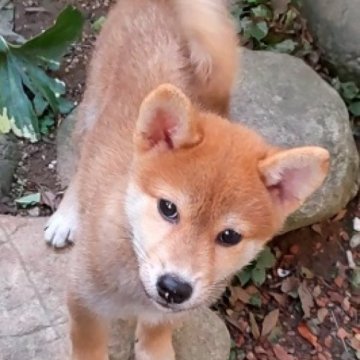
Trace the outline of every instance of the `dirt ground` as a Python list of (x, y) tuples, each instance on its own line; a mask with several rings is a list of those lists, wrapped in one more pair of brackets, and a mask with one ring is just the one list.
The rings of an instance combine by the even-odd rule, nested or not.
[[(268, 272), (265, 283), (258, 287), (251, 284), (242, 289), (236, 278), (222, 298), (213, 308), (225, 319), (234, 341), (234, 347), (230, 359), (264, 360), (268, 359), (287, 360), (301, 360), (360, 359), (360, 293), (352, 285), (354, 274), (350, 260), (360, 261), (359, 251), (350, 247), (350, 240), (354, 236), (353, 223), (354, 216), (360, 216), (360, 201), (359, 197), (333, 219), (276, 238), (271, 245), (272, 250), (276, 257), (276, 265)], [(109, 6), (109, 1), (25, 0), (27, 1), (15, 1), (16, 9), (15, 31), (27, 37), (37, 33), (47, 27), (66, 4), (73, 4), (84, 11), (87, 20), (83, 40), (80, 44), (75, 45), (65, 59), (63, 67), (57, 76), (66, 82), (68, 89), (68, 97), (80, 103), (84, 87), (87, 66), (96, 34), (91, 29), (91, 23), (101, 15), (105, 15)], [(8, 201), (0, 206), (0, 212), (22, 215), (28, 215), (27, 211), (17, 209), (12, 200), (25, 191), (49, 191), (55, 194), (61, 190), (56, 177), (56, 152), (55, 131), (38, 144), (30, 144), (20, 141), (23, 156), (17, 171), (11, 196)], [(50, 214), (50, 209), (42, 208), (39, 214)]]

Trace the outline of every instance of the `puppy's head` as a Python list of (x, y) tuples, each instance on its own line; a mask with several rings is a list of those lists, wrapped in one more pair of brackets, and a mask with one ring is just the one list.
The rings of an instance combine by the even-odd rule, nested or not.
[(237, 125), (217, 116), (197, 110), (180, 90), (170, 85), (162, 85), (150, 94), (141, 106), (135, 134), (135, 153), (127, 195), (126, 209), (134, 235), (134, 248), (138, 258), (140, 278), (149, 297), (162, 308), (177, 311), (185, 310), (214, 299), (223, 280), (250, 262), (262, 248), (281, 228), (286, 217), (298, 208), (311, 193), (321, 185), (328, 171), (329, 155), (326, 150), (316, 147), (306, 147), (287, 150), (279, 150), (265, 143), (263, 139), (247, 128)]

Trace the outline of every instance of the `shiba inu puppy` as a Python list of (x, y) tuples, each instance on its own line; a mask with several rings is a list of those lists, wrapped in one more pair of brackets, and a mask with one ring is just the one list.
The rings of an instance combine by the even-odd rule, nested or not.
[(121, 0), (113, 8), (99, 37), (90, 68), (87, 88), (80, 112), (76, 132), (80, 150), (77, 171), (58, 210), (49, 221), (45, 233), (46, 240), (55, 247), (65, 246), (69, 242), (75, 242), (69, 285), (68, 302), (71, 319), (71, 336), (74, 359), (104, 359), (108, 358), (106, 321), (115, 318), (137, 317), (135, 353), (137, 360), (175, 360), (171, 339), (173, 323), (192, 309), (211, 303), (223, 289), (224, 280), (250, 262), (262, 248), (281, 228), (287, 216), (297, 209), (322, 183), (328, 171), (329, 155), (325, 149), (314, 147), (279, 149), (268, 144), (257, 134), (243, 126), (231, 123), (226, 119), (232, 84), (236, 70), (237, 39), (223, 0)]

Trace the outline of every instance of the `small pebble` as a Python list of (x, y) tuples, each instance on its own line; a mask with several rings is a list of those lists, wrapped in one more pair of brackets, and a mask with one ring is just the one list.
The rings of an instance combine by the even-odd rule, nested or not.
[(353, 220), (353, 227), (355, 231), (360, 232), (360, 218), (356, 217)]
[(350, 241), (350, 246), (352, 249), (357, 248), (360, 244), (360, 233), (357, 233), (353, 235)]
[(37, 207), (35, 207), (28, 210), (28, 212), (29, 216), (34, 217), (39, 217), (40, 213), (40, 209)]

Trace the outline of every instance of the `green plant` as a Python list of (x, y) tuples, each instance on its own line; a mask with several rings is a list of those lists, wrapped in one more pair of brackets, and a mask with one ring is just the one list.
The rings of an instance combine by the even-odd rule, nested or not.
[(360, 90), (358, 86), (353, 82), (342, 82), (337, 78), (336, 78), (332, 80), (332, 85), (340, 94), (348, 107), (349, 112), (354, 116), (360, 116)]
[(306, 38), (305, 34), (300, 34), (302, 27), (298, 25), (302, 20), (298, 8), (298, 2), (293, 0), (239, 0), (234, 3), (232, 12), (238, 24), (238, 30), (241, 35), (242, 41), (248, 46), (254, 49), (265, 49), (285, 53), (295, 53), (297, 50), (309, 47), (311, 40)]
[(59, 15), (54, 25), (42, 33), (20, 45), (10, 44), (0, 35), (0, 133), (6, 133), (12, 130), (17, 136), (26, 138), (33, 142), (38, 141), (42, 133), (46, 133), (54, 123), (54, 118), (58, 113), (67, 114), (73, 107), (73, 103), (64, 98), (65, 90), (65, 84), (57, 79), (49, 76), (45, 70), (58, 70), (60, 66), (60, 60), (72, 43), (80, 37), (84, 22), (82, 14), (75, 8), (68, 6)]
[[(240, 282), (241, 286), (245, 286), (251, 281), (258, 286), (262, 285), (266, 279), (266, 270), (274, 266), (276, 259), (272, 253), (269, 247), (265, 247), (263, 251), (259, 255), (252, 263), (240, 271), (236, 276)], [(256, 300), (254, 305), (258, 305)]]

